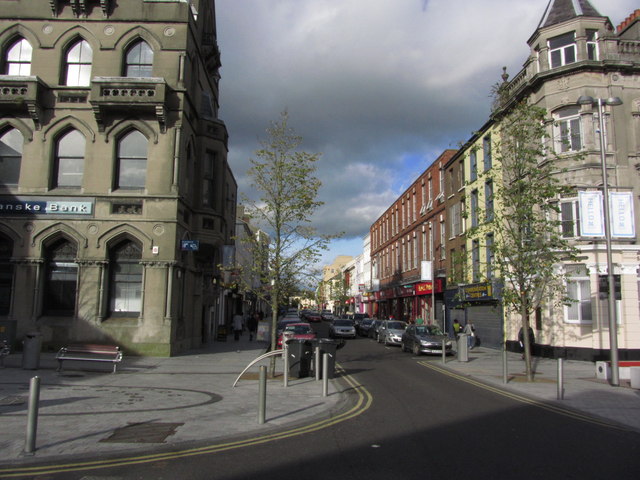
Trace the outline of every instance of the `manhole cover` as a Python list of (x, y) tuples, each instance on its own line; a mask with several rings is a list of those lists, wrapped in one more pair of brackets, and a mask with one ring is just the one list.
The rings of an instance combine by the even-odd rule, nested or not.
[(115, 443), (164, 443), (167, 437), (174, 434), (177, 428), (185, 424), (183, 423), (134, 423), (118, 429), (114, 431), (112, 435), (100, 442)]

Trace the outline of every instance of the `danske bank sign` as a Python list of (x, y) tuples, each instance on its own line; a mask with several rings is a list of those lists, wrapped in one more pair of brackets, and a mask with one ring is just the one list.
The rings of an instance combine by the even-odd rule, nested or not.
[(45, 201), (13, 200), (8, 201), (0, 201), (0, 214), (7, 215), (62, 215), (91, 215), (93, 212), (93, 202), (62, 201), (57, 200)]

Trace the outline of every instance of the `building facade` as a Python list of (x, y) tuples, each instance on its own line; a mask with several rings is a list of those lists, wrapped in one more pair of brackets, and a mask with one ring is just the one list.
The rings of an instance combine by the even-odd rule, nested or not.
[[(443, 325), (444, 288), (446, 283), (446, 251), (445, 166), (455, 153), (455, 150), (445, 150), (420, 176), (373, 224), (370, 231), (372, 281), (375, 289), (375, 303), (373, 315), (380, 318), (392, 317), (412, 322), (418, 318), (427, 319)], [(435, 292), (431, 289), (435, 278)]]
[(316, 293), (318, 306), (322, 310), (328, 310), (334, 313), (340, 313), (344, 306), (341, 301), (337, 303), (336, 299), (344, 297), (346, 298), (347, 294), (344, 284), (343, 270), (344, 266), (353, 261), (353, 256), (345, 255), (338, 255), (331, 264), (322, 267), (322, 279)]
[[(550, 0), (535, 32), (528, 41), (530, 53), (524, 67), (506, 86), (512, 99), (524, 98), (548, 111), (548, 148), (559, 155), (558, 168), (562, 183), (573, 187), (573, 193), (558, 200), (563, 235), (579, 249), (579, 261), (557, 266), (568, 275), (566, 292), (574, 301), (559, 309), (550, 304), (542, 305), (536, 317), (534, 328), (539, 349), (585, 359), (608, 358), (609, 330), (607, 282), (608, 266), (604, 235), (593, 234), (581, 209), (578, 196), (584, 193), (601, 195), (604, 183), (603, 162), (609, 189), (623, 205), (610, 225), (624, 224), (625, 230), (619, 234), (613, 228), (612, 265), (616, 283), (617, 337), (621, 359), (640, 356), (639, 261), (636, 226), (639, 218), (640, 112), (640, 10), (636, 11), (615, 30), (608, 17), (599, 13), (589, 1)], [(510, 321), (508, 339), (516, 339), (516, 326)], [(604, 145), (600, 141), (600, 122), (604, 125)], [(603, 103), (603, 119), (599, 118), (598, 99)]]
[(215, 325), (226, 322), (228, 291), (222, 288), (219, 268), (235, 228), (236, 183), (227, 162), (227, 130), (217, 116), (220, 57), (216, 40), (214, 0), (169, 1), (133, 0), (118, 2), (111, 0), (18, 0), (4, 3), (0, 18), (0, 43), (3, 73), (0, 77), (0, 259), (2, 298), (0, 329), (13, 342), (32, 330), (40, 332), (46, 348), (54, 349), (71, 342), (115, 343), (131, 354), (171, 355), (211, 340)]
[(496, 209), (493, 196), (495, 182), (500, 178), (499, 169), (494, 157), (494, 151), (499, 142), (499, 133), (494, 120), (489, 120), (467, 140), (445, 166), (447, 180), (445, 187), (448, 235), (446, 240), (448, 281), (445, 296), (446, 327), (451, 335), (453, 321), (457, 320), (464, 326), (469, 320), (473, 322), (479, 336), (485, 346), (498, 347), (503, 344), (503, 314), (499, 296), (499, 289), (492, 266), (494, 237), (492, 230), (484, 228), (480, 234), (478, 227), (492, 220)]

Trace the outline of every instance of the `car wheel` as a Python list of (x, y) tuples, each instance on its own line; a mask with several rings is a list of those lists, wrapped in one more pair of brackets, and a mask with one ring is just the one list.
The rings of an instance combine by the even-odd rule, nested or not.
[(413, 353), (415, 356), (419, 356), (421, 354), (419, 345), (415, 343), (414, 342), (413, 349)]

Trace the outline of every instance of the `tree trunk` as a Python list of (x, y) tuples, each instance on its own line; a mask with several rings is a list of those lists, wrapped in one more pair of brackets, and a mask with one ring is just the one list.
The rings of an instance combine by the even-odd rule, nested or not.
[[(277, 332), (278, 310), (278, 300), (276, 292), (272, 292), (271, 302), (272, 316), (271, 325), (270, 346), (270, 350), (273, 351), (277, 349)], [(272, 356), (270, 362), (269, 375), (270, 373), (271, 378), (275, 378), (276, 360), (276, 356)]]
[(533, 373), (531, 363), (531, 350), (529, 330), (528, 301), (526, 293), (521, 293), (521, 309), (523, 338), (524, 356), (525, 365), (527, 380), (531, 383), (533, 380)]

